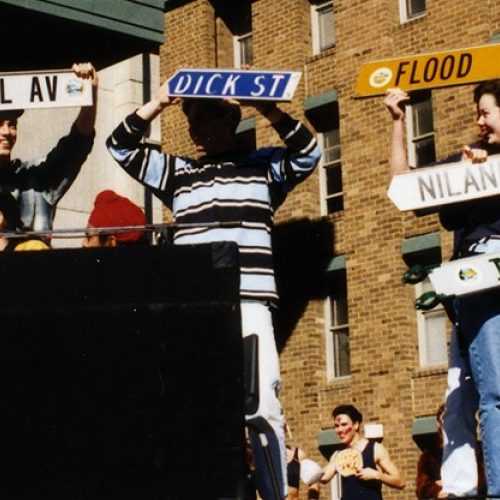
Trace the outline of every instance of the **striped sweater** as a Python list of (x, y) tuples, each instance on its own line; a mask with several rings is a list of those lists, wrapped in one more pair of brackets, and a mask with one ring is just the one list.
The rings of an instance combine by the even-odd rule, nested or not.
[(149, 124), (133, 112), (114, 131), (107, 141), (107, 147), (114, 159), (134, 178), (151, 189), (172, 211), (176, 228), (174, 236), (174, 244), (195, 244), (219, 241), (232, 241), (237, 243), (240, 255), (240, 295), (241, 299), (277, 301), (278, 297), (274, 275), (271, 241), (274, 213), (292, 189), (312, 172), (319, 160), (321, 153), (315, 138), (304, 125), (286, 115), (274, 126), (287, 147), (264, 148), (253, 151), (234, 151), (215, 157), (206, 156), (198, 160), (162, 153), (144, 146), (141, 142)]

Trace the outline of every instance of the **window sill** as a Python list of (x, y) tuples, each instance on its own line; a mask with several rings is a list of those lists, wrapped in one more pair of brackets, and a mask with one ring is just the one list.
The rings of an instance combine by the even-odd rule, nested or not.
[(336, 47), (334, 46), (321, 52), (316, 54), (314, 54), (305, 59), (306, 64), (320, 60), (325, 57), (333, 55), (335, 52)]
[(415, 22), (422, 19), (426, 18), (427, 14), (427, 11), (423, 13), (413, 17), (405, 19), (400, 21), (400, 25), (403, 26), (409, 25), (410, 23)]
[(331, 379), (326, 381), (326, 386), (324, 390), (326, 392), (333, 390), (337, 390), (346, 388), (350, 388), (352, 380), (351, 375), (346, 375), (348, 376), (339, 377)]
[(446, 375), (448, 370), (447, 362), (442, 364), (438, 364), (424, 367), (419, 367), (414, 370), (412, 374), (412, 378), (416, 379), (417, 378), (423, 378), (431, 376), (440, 375)]

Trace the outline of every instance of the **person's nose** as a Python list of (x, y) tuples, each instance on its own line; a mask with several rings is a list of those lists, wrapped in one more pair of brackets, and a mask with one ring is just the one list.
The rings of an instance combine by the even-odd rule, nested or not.
[(10, 128), (8, 124), (6, 123), (2, 123), (0, 126), (0, 134), (5, 135), (10, 135)]
[(483, 115), (480, 115), (477, 120), (477, 125), (479, 126), (483, 126), (484, 124), (484, 119)]

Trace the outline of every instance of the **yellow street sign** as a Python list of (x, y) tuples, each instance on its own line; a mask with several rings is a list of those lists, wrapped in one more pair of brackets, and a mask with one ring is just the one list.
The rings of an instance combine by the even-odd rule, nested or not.
[(383, 95), (387, 89), (397, 87), (407, 91), (467, 84), (500, 77), (500, 42), (481, 46), (416, 55), (412, 55), (369, 62), (362, 65), (358, 77), (356, 88), (356, 97), (365, 97)]

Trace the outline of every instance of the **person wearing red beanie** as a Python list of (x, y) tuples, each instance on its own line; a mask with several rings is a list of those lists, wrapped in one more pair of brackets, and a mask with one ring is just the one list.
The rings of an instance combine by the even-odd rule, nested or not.
[[(147, 242), (147, 234), (145, 227), (147, 223), (145, 215), (142, 209), (126, 197), (121, 196), (111, 190), (106, 190), (99, 193), (96, 197), (94, 203), (94, 207), (88, 219), (87, 227), (94, 229), (107, 229), (107, 231), (89, 231), (83, 242), (83, 248), (102, 247), (112, 247), (124, 245), (129, 245), (142, 244)], [(137, 230), (123, 231), (119, 228), (126, 228), (130, 226), (138, 226)]]

